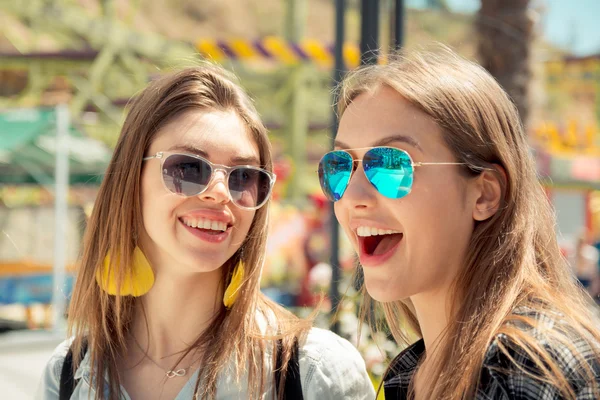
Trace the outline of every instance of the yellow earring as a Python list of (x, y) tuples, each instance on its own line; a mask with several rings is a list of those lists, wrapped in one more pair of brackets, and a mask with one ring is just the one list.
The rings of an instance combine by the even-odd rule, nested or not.
[(226, 289), (224, 295), (223, 302), (226, 308), (230, 308), (235, 302), (239, 294), (239, 290), (244, 279), (245, 271), (244, 263), (240, 260), (236, 266), (233, 273), (230, 283)]
[(132, 258), (131, 274), (125, 275), (120, 287), (117, 287), (116, 274), (115, 268), (110, 269), (110, 258), (108, 254), (103, 261), (102, 267), (97, 271), (96, 280), (99, 286), (106, 292), (111, 295), (131, 296), (138, 297), (144, 295), (150, 290), (154, 283), (154, 276), (153, 271), (147, 259), (139, 247), (135, 247)]

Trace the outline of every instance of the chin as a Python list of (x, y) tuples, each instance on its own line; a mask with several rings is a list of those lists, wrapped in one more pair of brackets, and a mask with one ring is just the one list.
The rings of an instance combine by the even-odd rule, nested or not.
[(393, 296), (388, 291), (384, 290), (377, 285), (370, 285), (367, 283), (365, 283), (366, 290), (370, 297), (376, 301), (381, 302), (389, 302), (393, 301)]
[(378, 302), (384, 303), (402, 300), (407, 298), (405, 291), (395, 286), (393, 281), (369, 279), (365, 276), (365, 286), (366, 290), (371, 298)]
[(195, 272), (210, 272), (218, 269), (228, 260), (221, 255), (217, 255), (213, 256), (206, 254), (200, 254), (202, 255), (197, 254), (190, 254), (190, 255), (180, 259), (180, 263), (187, 265), (190, 271)]

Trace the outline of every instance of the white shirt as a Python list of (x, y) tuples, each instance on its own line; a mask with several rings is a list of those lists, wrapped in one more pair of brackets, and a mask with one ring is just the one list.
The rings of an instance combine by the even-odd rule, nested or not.
[[(299, 346), (299, 362), (303, 396), (305, 400), (375, 400), (375, 391), (366, 370), (364, 362), (356, 348), (349, 342), (330, 331), (312, 327), (305, 342)], [(46, 366), (35, 398), (39, 400), (58, 400), (61, 370), (72, 339), (63, 342), (57, 347)], [(234, 377), (227, 374), (221, 374), (217, 381), (217, 400), (248, 400), (247, 378), (242, 379), (242, 385), (236, 384)], [(88, 351), (75, 375), (77, 382), (71, 400), (86, 400), (95, 398), (95, 391), (90, 382), (90, 355)], [(193, 398), (193, 392), (198, 375), (196, 370), (174, 400), (189, 400)], [(273, 392), (273, 372), (272, 357), (266, 357), (268, 379), (261, 400), (271, 399)], [(121, 399), (131, 400), (125, 389), (121, 386)]]

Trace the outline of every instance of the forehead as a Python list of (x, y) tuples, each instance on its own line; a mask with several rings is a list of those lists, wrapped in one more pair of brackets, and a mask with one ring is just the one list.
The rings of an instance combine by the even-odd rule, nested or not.
[(350, 148), (358, 148), (376, 146), (391, 137), (405, 137), (399, 147), (413, 148), (425, 152), (432, 151), (439, 145), (443, 145), (441, 129), (431, 117), (410, 103), (394, 90), (385, 86), (372, 93), (364, 93), (355, 98), (342, 115), (336, 139)]
[(176, 117), (160, 129), (150, 147), (150, 153), (161, 151), (167, 151), (171, 149), (183, 149), (187, 148), (200, 150), (208, 156), (213, 162), (226, 163), (235, 158), (242, 159), (253, 159), (260, 160), (260, 150), (249, 129), (237, 114), (232, 111), (202, 110), (191, 110)]

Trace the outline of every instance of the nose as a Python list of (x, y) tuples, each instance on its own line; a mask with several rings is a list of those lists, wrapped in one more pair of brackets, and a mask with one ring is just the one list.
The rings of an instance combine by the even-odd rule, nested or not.
[(227, 203), (230, 199), (229, 191), (227, 185), (227, 175), (225, 171), (215, 170), (212, 178), (208, 186), (205, 191), (198, 195), (204, 201), (208, 201), (223, 204)]
[(341, 199), (338, 202), (354, 208), (367, 208), (375, 204), (377, 194), (375, 188), (368, 180), (363, 169), (362, 163), (360, 161), (351, 177), (345, 192)]

